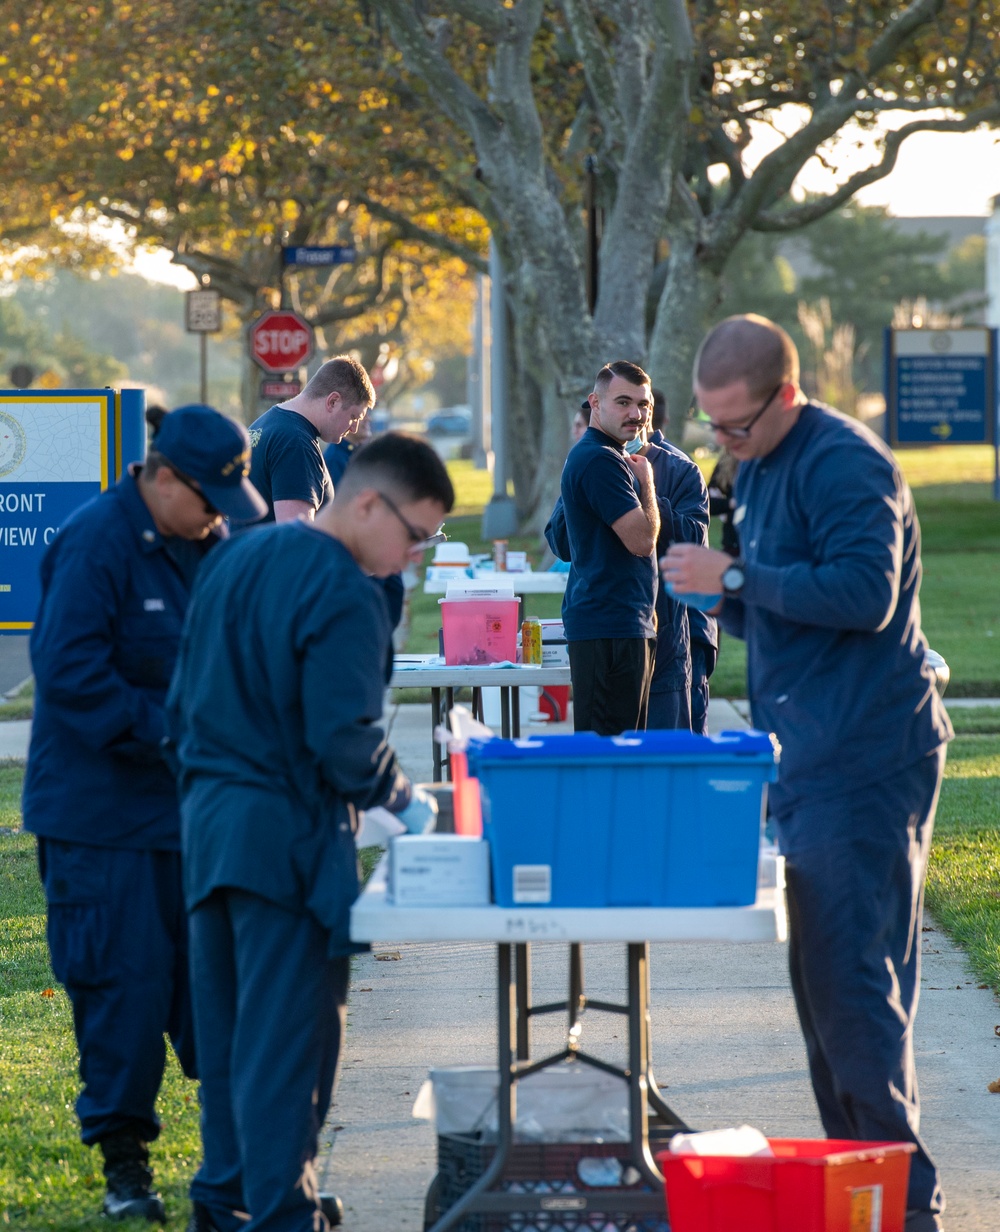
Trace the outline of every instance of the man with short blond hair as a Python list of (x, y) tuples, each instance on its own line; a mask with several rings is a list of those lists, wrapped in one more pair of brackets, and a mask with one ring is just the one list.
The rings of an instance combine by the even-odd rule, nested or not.
[(251, 480), (268, 504), (268, 513), (261, 523), (288, 521), (302, 516), (311, 521), (322, 506), (334, 497), (334, 489), (324, 457), (322, 443), (338, 443), (347, 433), (356, 431), (375, 401), (375, 392), (365, 368), (352, 356), (342, 355), (325, 362), (298, 395), (270, 408), (249, 427), (252, 449)]
[(920, 626), (920, 532), (912, 496), (891, 450), (861, 424), (807, 398), (798, 385), (798, 359), (788, 334), (763, 317), (730, 317), (708, 335), (695, 362), (695, 394), (720, 444), (739, 460), (733, 521), (739, 533), (742, 558), (688, 544), (672, 546), (662, 563), (664, 576), (678, 592), (724, 594), (720, 624), (747, 643), (748, 688), (754, 725), (777, 734), (782, 747), (779, 780), (769, 791), (769, 804), (786, 864), (792, 988), (806, 1045), (813, 1088), (824, 1128), (831, 1138), (913, 1142), (905, 1232), (937, 1232), (943, 1205), (938, 1173), (919, 1135), (920, 1111), (912, 1045), (918, 997), (923, 887), (950, 722), (937, 693)]

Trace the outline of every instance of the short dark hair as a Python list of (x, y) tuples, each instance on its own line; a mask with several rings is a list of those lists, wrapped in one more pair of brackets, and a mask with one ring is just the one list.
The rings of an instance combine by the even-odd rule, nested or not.
[(168, 413), (166, 408), (158, 404), (152, 404), (145, 409), (145, 420), (151, 432), (151, 441), (143, 461), (143, 471), (147, 478), (151, 478), (161, 469), (165, 467), (172, 469), (169, 460), (155, 448), (156, 435)]
[(743, 379), (752, 398), (762, 398), (779, 384), (790, 382), (797, 384), (799, 377), (799, 357), (794, 343), (783, 327), (756, 313), (727, 317), (711, 330), (700, 345), (694, 364), (694, 381), (705, 389), (716, 390)]
[(337, 487), (338, 496), (349, 496), (356, 492), (370, 487), (385, 491), (391, 496), (411, 502), (427, 499), (439, 501), (448, 513), (453, 508), (455, 497), (453, 486), (443, 461), (437, 453), (427, 442), (416, 436), (400, 432), (387, 432), (376, 437), (353, 453)]
[(349, 405), (365, 405), (372, 408), (376, 399), (375, 391), (368, 373), (359, 361), (348, 355), (339, 355), (325, 362), (310, 379), (303, 392), (309, 398), (327, 398), (332, 392), (338, 392)]
[(619, 360), (607, 364), (600, 370), (595, 379), (595, 391), (605, 389), (615, 376), (621, 377), (633, 385), (638, 386), (651, 384), (650, 377), (641, 367), (629, 361)]
[(654, 388), (652, 391), (653, 406), (650, 423), (653, 430), (658, 430), (662, 429), (666, 417), (667, 407), (666, 397), (662, 391)]

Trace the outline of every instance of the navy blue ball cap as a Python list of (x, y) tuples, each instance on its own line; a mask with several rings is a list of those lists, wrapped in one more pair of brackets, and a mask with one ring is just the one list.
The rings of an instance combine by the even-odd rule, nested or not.
[(190, 404), (175, 409), (164, 417), (150, 447), (167, 459), (171, 465), (188, 478), (197, 482), (208, 501), (226, 517), (241, 522), (257, 521), (267, 513), (267, 504), (248, 479), (251, 453), (249, 435), (244, 427), (207, 405)]

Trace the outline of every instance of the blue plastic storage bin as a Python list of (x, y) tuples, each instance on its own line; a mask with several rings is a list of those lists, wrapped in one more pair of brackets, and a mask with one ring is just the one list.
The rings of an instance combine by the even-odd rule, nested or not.
[(606, 738), (589, 733), (471, 741), (468, 750), (469, 767), (480, 781), (484, 830), (490, 844), (495, 901), (502, 906), (607, 907), (699, 907), (745, 905), (755, 902), (760, 834), (767, 782), (776, 779), (780, 747), (771, 735), (745, 730), (705, 738), (686, 732), (656, 730)]

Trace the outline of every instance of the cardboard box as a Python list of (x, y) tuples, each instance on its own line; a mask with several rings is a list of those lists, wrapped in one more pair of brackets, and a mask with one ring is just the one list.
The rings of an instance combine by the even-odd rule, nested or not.
[(482, 906), (491, 903), (489, 845), (482, 838), (450, 834), (430, 834), (426, 835), (398, 835), (391, 840), (388, 891), (389, 896), (397, 906)]

